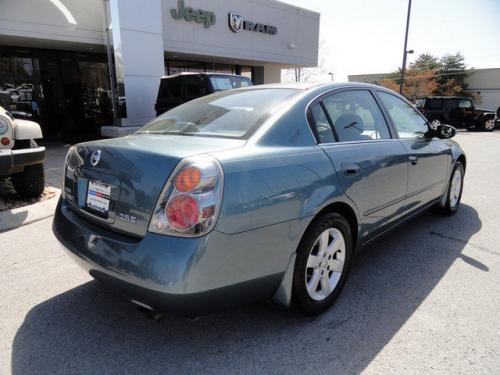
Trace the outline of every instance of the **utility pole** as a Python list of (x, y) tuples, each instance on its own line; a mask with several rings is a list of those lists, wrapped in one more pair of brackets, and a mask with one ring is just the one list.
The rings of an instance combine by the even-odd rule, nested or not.
[[(404, 76), (406, 67), (406, 65), (407, 55), (409, 51), (407, 51), (407, 46), (409, 27), (411, 8), (411, 6), (412, 0), (409, 0), (408, 3), (407, 20), (406, 25), (406, 29), (404, 45), (403, 60), (401, 74), (400, 90), (399, 90), (401, 95), (403, 91)], [(413, 51), (410, 52), (413, 53)]]

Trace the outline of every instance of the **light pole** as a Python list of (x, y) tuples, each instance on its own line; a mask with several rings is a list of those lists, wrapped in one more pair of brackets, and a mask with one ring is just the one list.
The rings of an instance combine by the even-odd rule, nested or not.
[(411, 8), (411, 6), (412, 0), (409, 0), (408, 3), (407, 20), (406, 25), (406, 29), (404, 45), (403, 60), (401, 72), (400, 93), (401, 95), (403, 91), (404, 74), (405, 74), (407, 55), (409, 53), (413, 53), (413, 50), (409, 51), (407, 51), (407, 46), (409, 27)]
[(333, 83), (334, 78), (333, 80), (333, 72), (332, 72), (327, 73), (331, 76), (331, 80)]

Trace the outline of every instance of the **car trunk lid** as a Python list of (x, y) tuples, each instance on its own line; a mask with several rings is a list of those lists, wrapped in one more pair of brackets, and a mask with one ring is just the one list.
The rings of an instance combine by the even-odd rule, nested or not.
[(224, 150), (243, 146), (245, 141), (235, 139), (181, 136), (139, 134), (127, 137), (83, 143), (76, 146), (68, 155), (65, 176), (65, 197), (71, 209), (95, 224), (126, 234), (138, 237), (144, 236), (147, 230), (150, 218), (160, 193), (169, 176), (181, 160), (188, 156)]

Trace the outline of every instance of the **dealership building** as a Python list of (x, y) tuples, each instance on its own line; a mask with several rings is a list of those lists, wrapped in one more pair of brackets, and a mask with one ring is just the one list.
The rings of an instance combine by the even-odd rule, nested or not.
[(0, 104), (14, 112), (25, 112), (41, 124), (46, 138), (73, 141), (103, 136), (120, 136), (134, 130), (155, 116), (154, 107), (161, 76), (183, 72), (213, 72), (245, 75), (251, 78), (254, 84), (279, 82), (282, 68), (317, 66), (320, 14), (273, 0), (241, 0), (221, 1), (183, 0), (42, 0), (2, 0), (0, 16)]

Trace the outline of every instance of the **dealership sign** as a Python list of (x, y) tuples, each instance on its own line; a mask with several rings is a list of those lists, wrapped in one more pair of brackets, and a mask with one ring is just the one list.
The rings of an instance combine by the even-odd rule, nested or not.
[(177, 20), (184, 18), (188, 22), (196, 21), (196, 23), (203, 24), (205, 28), (208, 28), (216, 23), (216, 19), (215, 13), (210, 11), (206, 11), (202, 9), (195, 9), (191, 7), (185, 7), (184, 0), (178, 0), (178, 9), (170, 9), (170, 13), (173, 18)]
[(228, 26), (232, 32), (237, 33), (243, 30), (259, 32), (273, 35), (277, 34), (277, 27), (260, 23), (256, 23), (245, 20), (241, 15), (234, 13), (228, 13)]

